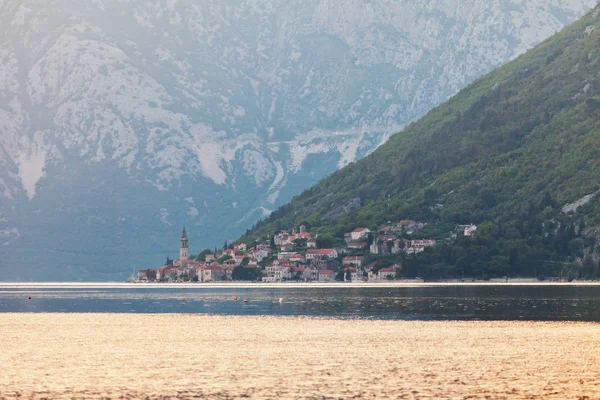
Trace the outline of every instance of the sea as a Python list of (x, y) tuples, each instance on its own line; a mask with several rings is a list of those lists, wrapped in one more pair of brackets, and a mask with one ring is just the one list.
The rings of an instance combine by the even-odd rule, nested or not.
[(196, 314), (245, 316), (297, 316), (345, 319), (497, 321), (523, 320), (528, 321), (577, 321), (600, 322), (600, 285), (586, 284), (453, 284), (377, 285), (345, 284), (320, 286), (315, 284), (275, 285), (264, 286), (260, 284), (234, 285), (185, 285), (169, 284), (159, 285), (137, 284), (72, 284), (0, 284), (0, 312), (27, 313), (95, 313)]
[(0, 399), (141, 399), (152, 400), (181, 399), (321, 400), (374, 399), (520, 399), (539, 400), (600, 399), (600, 285), (587, 284), (263, 284), (60, 284), (0, 284), (0, 332), (3, 344), (0, 353)]

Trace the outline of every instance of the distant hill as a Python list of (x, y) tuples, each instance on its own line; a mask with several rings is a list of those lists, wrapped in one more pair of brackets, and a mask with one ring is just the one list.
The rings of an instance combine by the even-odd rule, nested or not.
[(600, 222), (600, 196), (592, 195), (600, 190), (600, 5), (586, 16), (525, 54), (474, 82), (451, 99), (406, 128), (369, 156), (338, 171), (298, 196), (258, 224), (248, 237), (262, 237), (277, 230), (290, 228), (304, 222), (320, 233), (337, 238), (358, 225), (376, 229), (381, 223), (407, 218), (430, 222), (430, 227), (423, 233), (444, 240), (455, 224), (476, 223), (481, 226), (474, 239), (464, 238), (440, 246), (421, 255), (419, 260), (407, 262), (413, 274), (437, 276), (475, 275), (500, 276), (509, 274), (554, 276), (565, 272), (565, 267), (575, 277), (598, 275), (595, 238)]

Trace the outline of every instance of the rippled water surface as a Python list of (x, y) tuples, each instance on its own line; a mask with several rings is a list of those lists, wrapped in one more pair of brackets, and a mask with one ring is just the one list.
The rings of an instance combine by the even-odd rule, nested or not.
[(0, 312), (177, 313), (231, 315), (314, 316), (322, 317), (414, 320), (529, 320), (560, 321), (600, 321), (600, 285), (464, 285), (365, 287), (361, 286), (327, 287), (302, 286), (286, 287), (272, 287), (248, 286), (230, 287), (198, 286), (175, 287), (171, 286), (155, 287), (136, 285), (126, 287), (22, 286), (0, 286)]
[(0, 352), (0, 399), (274, 399), (348, 400), (353, 399), (465, 399), (591, 400), (600, 398), (600, 324), (581, 322), (490, 321), (405, 321), (257, 316), (216, 316), (192, 314), (106, 314), (0, 313), (2, 348)]

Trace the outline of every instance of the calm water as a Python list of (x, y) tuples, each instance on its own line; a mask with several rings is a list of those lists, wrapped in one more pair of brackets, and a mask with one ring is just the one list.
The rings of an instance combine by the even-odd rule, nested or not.
[(122, 288), (105, 288), (75, 287), (55, 288), (33, 287), (24, 288), (8, 287), (0, 288), (0, 312), (131, 313), (187, 313), (233, 315), (295, 315), (343, 318), (420, 320), (535, 320), (558, 321), (600, 321), (600, 286), (529, 286), (508, 285), (474, 286), (361, 287), (319, 288), (310, 287), (254, 288), (223, 288), (207, 287), (179, 288), (175, 287), (153, 288), (141, 286)]

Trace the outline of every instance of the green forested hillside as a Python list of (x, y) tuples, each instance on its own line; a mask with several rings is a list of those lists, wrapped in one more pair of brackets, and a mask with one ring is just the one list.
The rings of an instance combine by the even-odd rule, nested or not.
[[(507, 275), (558, 274), (557, 267), (585, 258), (584, 265), (569, 264), (569, 271), (576, 268), (578, 277), (597, 275), (598, 271), (592, 256), (595, 250), (595, 226), (600, 225), (600, 199), (596, 198), (575, 213), (562, 213), (562, 207), (600, 189), (600, 5), (585, 17), (522, 56), (473, 83), (450, 100), (391, 138), (389, 142), (364, 159), (333, 174), (295, 198), (249, 232), (249, 237), (259, 237), (306, 222), (318, 232), (338, 238), (356, 226), (366, 226), (373, 229), (385, 222), (406, 218), (429, 222), (429, 235), (443, 239), (455, 224), (476, 223), (482, 227), (474, 239), (464, 238), (437, 247), (412, 260), (405, 260), (405, 273), (437, 276), (474, 275)], [(359, 207), (342, 207), (352, 203)]]

